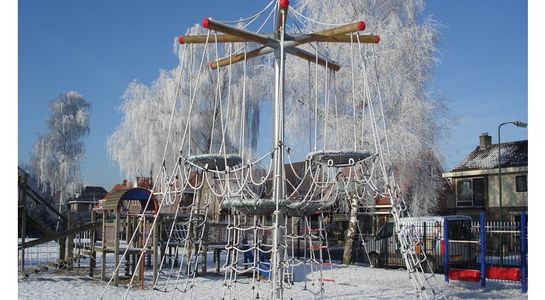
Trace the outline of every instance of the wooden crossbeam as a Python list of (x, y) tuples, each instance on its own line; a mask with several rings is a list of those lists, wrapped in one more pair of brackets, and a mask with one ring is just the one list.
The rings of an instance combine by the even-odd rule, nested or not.
[(209, 66), (214, 69), (243, 61), (246, 59), (250, 59), (270, 53), (274, 52), (273, 48), (263, 46), (251, 51), (247, 52), (246, 54), (242, 53), (229, 56), (210, 63)]
[(295, 47), (285, 48), (286, 52), (287, 52), (293, 55), (311, 62), (314, 63), (318, 63), (318, 64), (328, 68), (329, 69), (336, 71), (340, 70), (340, 66), (334, 62), (330, 60), (327, 60), (319, 56), (316, 59), (316, 55), (309, 52), (305, 50)]
[[(278, 47), (280, 40), (272, 38), (218, 22), (212, 20), (208, 18), (202, 21), (202, 26), (208, 29), (224, 33), (225, 34), (215, 36), (212, 41), (210, 37), (202, 36), (180, 36), (178, 40), (180, 44), (187, 43), (197, 43), (212, 42), (249, 42), (253, 42), (264, 45), (247, 53), (235, 54), (210, 63), (210, 67), (214, 69), (243, 61), (244, 60), (260, 56), (274, 52), (274, 48)], [(366, 35), (347, 35), (365, 29), (365, 23), (360, 21), (309, 34), (300, 35), (295, 37), (288, 36), (288, 40), (284, 42), (284, 48), (286, 52), (309, 61), (314, 62), (327, 67), (336, 71), (340, 70), (340, 66), (321, 57), (316, 58), (314, 54), (296, 47), (296, 46), (312, 42), (354, 42), (358, 40), (363, 43), (378, 43), (379, 39), (378, 36)], [(279, 31), (285, 23), (285, 19), (281, 17), (286, 14), (290, 3), (286, 0), (281, 0), (279, 3), (279, 17), (276, 24), (275, 33)]]
[[(377, 35), (361, 35), (363, 34), (353, 35), (347, 34), (331, 36), (326, 36), (314, 34), (308, 34), (309, 42), (329, 42), (348, 43), (352, 42), (357, 43), (359, 38), (359, 43), (379, 43), (381, 38)], [(208, 37), (208, 43), (212, 43), (216, 41), (220, 43), (239, 42), (247, 42), (247, 40), (243, 38), (226, 34), (219, 34), (217, 35)], [(181, 44), (199, 44), (206, 43), (207, 35), (188, 35), (186, 36), (179, 36), (177, 41)], [(292, 36), (294, 38), (286, 41), (290, 41), (297, 40), (300, 36)]]
[[(244, 61), (244, 59), (249, 59), (271, 53), (275, 50), (269, 47), (261, 47), (254, 50), (247, 52), (245, 56), (243, 53), (223, 58), (217, 61), (211, 62), (209, 66), (213, 69), (216, 69), (218, 67), (222, 67), (239, 62)], [(295, 47), (284, 48), (286, 52), (311, 62), (316, 63), (316, 56), (308, 51)], [(339, 70), (341, 67), (334, 62), (318, 56), (318, 64), (329, 68), (335, 71)]]
[(318, 41), (321, 38), (343, 35), (364, 30), (365, 28), (365, 24), (363, 21), (348, 24), (317, 32), (310, 34), (303, 35), (299, 37), (294, 39), (297, 45)]
[(211, 36), (203, 35), (190, 35), (184, 36), (182, 35), (178, 37), (178, 44), (202, 44), (206, 43), (208, 38), (208, 43), (213, 43), (217, 41), (219, 43), (242, 42), (248, 42), (245, 38), (240, 37), (226, 34), (220, 34), (216, 35), (209, 35)]
[(279, 43), (277, 40), (243, 29), (224, 24), (220, 22), (217, 22), (209, 18), (202, 20), (202, 26), (210, 30), (213, 30), (237, 37), (242, 38), (247, 42), (253, 42), (261, 44), (267, 46), (275, 46)]
[(348, 34), (346, 35), (324, 36), (322, 35), (311, 34), (309, 36), (310, 42), (324, 42), (347, 43), (351, 43), (349, 42), (358, 43), (358, 38), (360, 43), (379, 43), (380, 39), (379, 35), (359, 35), (361, 34), (353, 35)]

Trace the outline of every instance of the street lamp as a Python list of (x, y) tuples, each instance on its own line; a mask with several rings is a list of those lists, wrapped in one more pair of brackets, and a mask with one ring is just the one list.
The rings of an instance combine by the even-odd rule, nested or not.
[[(501, 138), (500, 131), (502, 126), (508, 124), (512, 124), (518, 127), (526, 128), (528, 124), (520, 121), (512, 121), (508, 122), (501, 123), (498, 127), (498, 169), (499, 195), (500, 217), (500, 225), (503, 220), (503, 216), (502, 193), (502, 183), (501, 162)], [(503, 234), (500, 233), (500, 266), (503, 266)]]

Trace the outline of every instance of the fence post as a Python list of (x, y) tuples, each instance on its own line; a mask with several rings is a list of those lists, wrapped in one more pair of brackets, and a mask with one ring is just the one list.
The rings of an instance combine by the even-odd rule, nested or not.
[(444, 268), (445, 282), (449, 282), (449, 275), (448, 277), (449, 269), (448, 265), (449, 259), (449, 250), (448, 229), (448, 221), (445, 217), (443, 226), (444, 228), (443, 236), (444, 250), (443, 256)]
[(481, 286), (484, 287), (486, 286), (486, 217), (485, 212), (481, 212), (480, 215), (480, 260), (481, 282)]
[(527, 217), (525, 212), (523, 212), (522, 211), (520, 220), (521, 246), (521, 277), (522, 293), (526, 293), (528, 288), (527, 285), (527, 263), (526, 259), (527, 249)]
[(423, 239), (423, 246), (424, 254), (427, 255), (427, 242), (426, 238), (427, 234), (426, 228), (427, 226), (426, 222), (423, 222), (423, 233), (422, 237), (423, 235), (422, 241)]

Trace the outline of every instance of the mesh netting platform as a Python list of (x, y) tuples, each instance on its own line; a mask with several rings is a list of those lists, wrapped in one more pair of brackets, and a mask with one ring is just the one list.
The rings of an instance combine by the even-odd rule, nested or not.
[[(248, 215), (265, 215), (272, 214), (276, 209), (276, 202), (271, 199), (255, 199), (233, 198), (229, 198), (222, 201), (222, 208), (229, 208), (234, 209), (239, 212)], [(287, 200), (282, 200), (279, 204), (280, 207), (285, 207), (287, 203)]]
[(219, 154), (204, 154), (200, 155), (191, 156), (185, 160), (190, 163), (199, 167), (205, 170), (220, 171), (225, 171), (227, 168), (231, 168), (242, 163), (242, 158), (235, 154), (229, 154), (225, 155)]
[(306, 202), (291, 203), (287, 205), (287, 212), (288, 216), (307, 216), (315, 213), (319, 211), (332, 205), (332, 202), (316, 201), (308, 201)]
[(352, 166), (356, 163), (365, 159), (371, 156), (371, 153), (366, 151), (344, 150), (324, 150), (322, 151), (318, 151), (312, 152), (307, 155), (307, 160), (320, 164), (332, 167), (337, 167)]

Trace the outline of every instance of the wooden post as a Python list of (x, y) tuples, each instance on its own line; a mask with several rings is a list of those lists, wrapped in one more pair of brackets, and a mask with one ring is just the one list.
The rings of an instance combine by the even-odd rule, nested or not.
[[(24, 203), (22, 208), (21, 215), (21, 243), (25, 244), (26, 228), (26, 209), (24, 205)], [(25, 267), (25, 250), (23, 247), (21, 250), (21, 271), (25, 272), (24, 271)]]
[(119, 249), (120, 235), (119, 231), (120, 219), (120, 213), (119, 208), (117, 208), (115, 213), (114, 234), (115, 232), (114, 239), (115, 237), (114, 244), (114, 272), (114, 285), (118, 287), (119, 275), (118, 277), (119, 271), (117, 267), (119, 263)]
[[(21, 243), (23, 244), (25, 243), (26, 233), (26, 205), (27, 183), (27, 174), (24, 174), (23, 176), (19, 178), (20, 180), (20, 187), (19, 191), (20, 193), (19, 197), (22, 203), (21, 202), (22, 207), (21, 212)], [(21, 250), (21, 271), (25, 272), (24, 271), (25, 267), (25, 250), (23, 247)]]
[(220, 253), (221, 249), (220, 248), (216, 248), (215, 250), (214, 248), (214, 254), (216, 265), (216, 272), (220, 273)]
[[(201, 243), (202, 255), (202, 259), (201, 270), (204, 276), (207, 272), (207, 255), (209, 239), (209, 228), (207, 223), (209, 222), (205, 221), (205, 222), (203, 230), (204, 232), (202, 236), (203, 236)], [(206, 218), (206, 216), (203, 217)]]
[[(151, 262), (152, 256), (151, 251), (146, 251), (145, 260), (145, 266), (148, 268), (152, 267), (151, 266)], [(146, 239), (147, 241), (148, 235), (144, 230), (143, 241), (144, 241), (143, 246), (143, 248), (145, 244), (146, 248), (148, 247), (149, 243), (147, 244), (145, 243)], [(150, 228), (151, 233), (152, 235), (152, 240), (153, 238), (153, 228)], [(151, 224), (150, 225), (151, 227)]]
[[(95, 249), (96, 231), (96, 227), (92, 227), (94, 228), (91, 230), (90, 239), (90, 263), (89, 276), (93, 278), (93, 272), (96, 267), (96, 253)], [(94, 223), (96, 222), (96, 218), (95, 211), (91, 209), (91, 222)]]
[[(74, 235), (68, 235), (66, 238), (66, 245), (65, 260), (67, 267), (70, 271), (73, 267), (73, 261)], [(73, 221), (73, 216), (69, 208), (67, 211), (67, 230), (71, 230), (73, 227), (74, 219)]]
[(152, 261), (153, 269), (153, 278), (152, 282), (155, 283), (157, 278), (158, 272), (158, 227), (160, 223), (160, 217), (157, 218), (159, 218), (153, 228), (152, 239), (153, 263)]
[(66, 245), (66, 238), (60, 238), (59, 240), (58, 238), (59, 248), (59, 261), (64, 261), (65, 257)]
[(101, 264), (101, 280), (105, 280), (106, 256), (106, 233), (105, 235), (106, 230), (106, 226), (107, 214), (106, 210), (103, 210), (102, 225), (102, 243)]
[[(179, 262), (178, 257), (180, 250), (179, 252), (179, 248), (178, 245), (175, 249), (174, 254), (174, 267), (178, 267), (179, 266)], [(170, 252), (173, 247), (169, 247), (170, 251), (169, 249)]]
[(141, 289), (144, 289), (144, 282), (145, 262), (145, 255), (146, 257), (145, 245), (146, 233), (145, 235), (146, 229), (146, 223), (145, 214), (144, 216), (144, 220), (142, 220), (142, 227), (140, 244), (141, 246), (141, 250), (142, 250), (140, 254), (141, 258), (140, 257), (139, 272), (139, 276), (141, 287)]
[[(125, 240), (126, 238), (126, 247), (129, 248), (132, 246), (128, 243), (130, 240), (131, 235), (132, 237), (132, 229), (128, 213), (127, 215), (125, 225), (126, 230), (125, 231), (126, 235)], [(130, 276), (130, 256), (128, 255), (126, 255), (125, 262), (125, 276)]]
[(202, 271), (201, 269), (203, 275), (206, 275), (207, 271), (207, 252), (208, 248), (207, 244), (203, 244), (205, 245), (202, 245), (202, 266), (201, 264), (202, 269)]
[(137, 256), (133, 254), (129, 256), (131, 256), (131, 267), (133, 276), (135, 273), (136, 275), (136, 279), (138, 280), (139, 278), (137, 264), (136, 266)]

